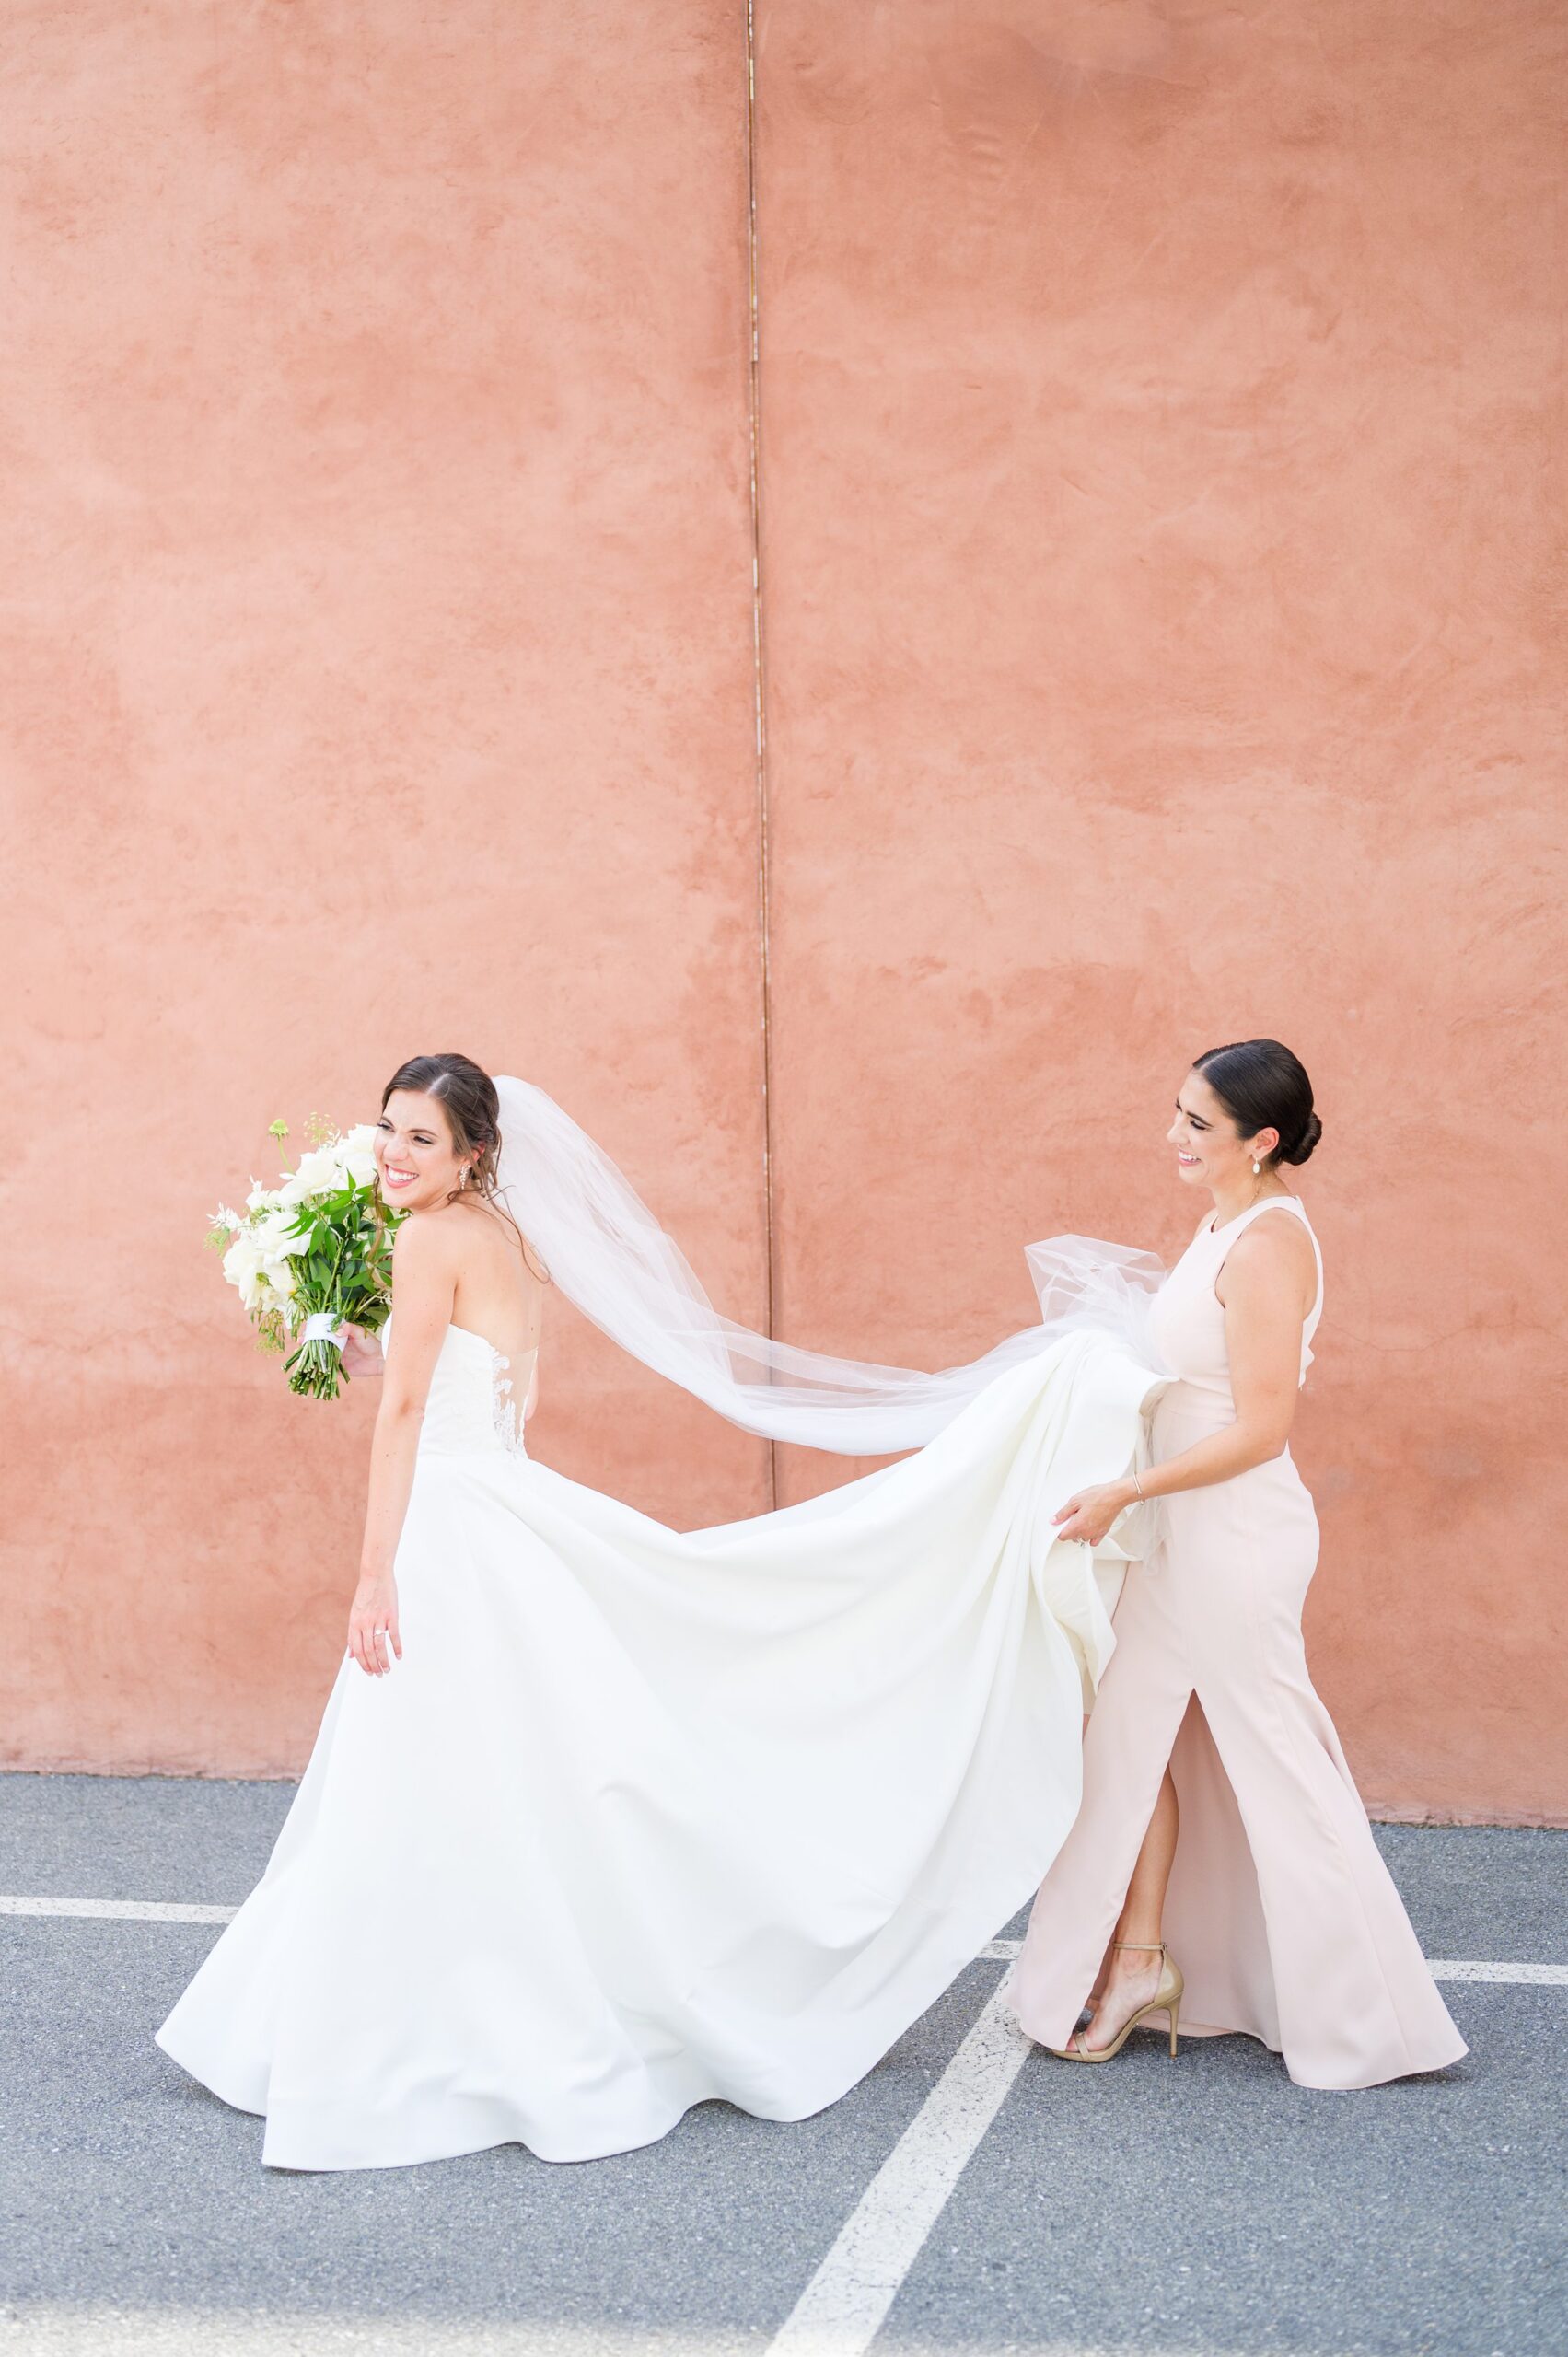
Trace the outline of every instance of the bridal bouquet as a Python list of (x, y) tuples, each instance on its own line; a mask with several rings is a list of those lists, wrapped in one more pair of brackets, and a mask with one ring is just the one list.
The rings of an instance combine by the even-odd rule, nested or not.
[[(223, 1252), (224, 1276), (236, 1287), (266, 1350), (282, 1353), (296, 1345), (285, 1364), (293, 1392), (335, 1399), (343, 1379), (336, 1329), (343, 1319), (377, 1331), (389, 1309), (390, 1239), (401, 1214), (388, 1211), (377, 1220), (373, 1126), (366, 1123), (343, 1134), (317, 1120), (308, 1126), (309, 1149), (272, 1190), (254, 1180), (243, 1213), (221, 1205), (214, 1217), (207, 1243)], [(281, 1146), (289, 1132), (280, 1120), (270, 1130)]]

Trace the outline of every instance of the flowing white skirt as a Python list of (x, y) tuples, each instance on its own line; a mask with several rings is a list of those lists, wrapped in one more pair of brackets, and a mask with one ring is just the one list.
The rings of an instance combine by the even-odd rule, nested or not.
[(593, 2158), (657, 2140), (692, 2103), (721, 2097), (769, 2119), (797, 2119), (835, 2100), (870, 2068), (1039, 1885), (1079, 1805), (1081, 1713), (1113, 1644), (1102, 1588), (1116, 1562), (1053, 1539), (1051, 1515), (1081, 1484), (1119, 1477), (1133, 1460), (1149, 1374), (1109, 1345), (1073, 1335), (998, 1379), (923, 1452), (805, 1505), (684, 1536), (523, 1457), (485, 1451), (422, 1456), (396, 1566), (405, 1659), (378, 1682), (344, 1661), (302, 1785), (264, 1876), (157, 2033), (164, 2050), (229, 2104), (266, 2117), (265, 2161), (311, 2170), (412, 2164), (517, 2140), (553, 2162)]

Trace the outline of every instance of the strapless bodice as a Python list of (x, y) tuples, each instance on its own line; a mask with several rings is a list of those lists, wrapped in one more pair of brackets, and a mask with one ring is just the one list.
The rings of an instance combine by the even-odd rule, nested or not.
[(433, 1373), (419, 1436), (419, 1455), (524, 1454), (523, 1421), (538, 1351), (520, 1355), (515, 1364), (477, 1333), (454, 1324), (448, 1326)]

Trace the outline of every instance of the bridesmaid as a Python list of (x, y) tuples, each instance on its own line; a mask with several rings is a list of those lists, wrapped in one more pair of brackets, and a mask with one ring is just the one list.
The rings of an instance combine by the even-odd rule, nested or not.
[(1138, 1497), (1159, 1500), (1160, 1536), (1144, 1567), (1130, 1570), (1114, 1621), (1117, 1644), (1087, 1723), (1082, 1809), (1038, 1896), (1006, 1999), (1026, 2032), (1066, 2060), (1106, 2061), (1146, 2016), (1201, 2036), (1245, 2031), (1281, 2054), (1296, 2083), (1324, 2089), (1365, 2086), (1451, 2064), (1467, 2051), (1442, 2002), (1376, 1844), (1332, 1724), (1307, 1676), (1299, 1620), (1319, 1548), (1314, 1508), (1286, 1444), (1322, 1303), (1321, 1257), (1306, 1213), (1279, 1173), (1307, 1159), (1321, 1133), (1306, 1070), (1280, 1042), (1254, 1039), (1202, 1055), (1181, 1086), (1171, 1136), (1182, 1181), (1214, 1203), (1154, 1303), (1151, 1332), (1174, 1379), (1154, 1409), (1150, 1469), (1076, 1494), (1056, 1517), (1063, 1537), (1095, 1542)]

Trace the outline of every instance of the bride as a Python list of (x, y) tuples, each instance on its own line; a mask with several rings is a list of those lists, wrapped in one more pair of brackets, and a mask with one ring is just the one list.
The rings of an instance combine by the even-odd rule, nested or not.
[[(383, 1202), (406, 1213), (393, 1240), (393, 1298), (349, 1644), (307, 1771), (265, 1874), (157, 2033), (163, 2049), (228, 2104), (265, 2117), (264, 2161), (299, 2170), (407, 2165), (516, 2141), (552, 2162), (595, 2158), (657, 2140), (696, 2102), (720, 2097), (772, 2120), (804, 2118), (854, 2085), (1040, 1885), (1078, 1809), (1082, 1714), (1113, 1644), (1107, 1613), (1134, 1538), (1067, 1545), (1055, 1523), (1080, 1488), (1118, 1480), (1140, 1460), (1143, 1402), (1157, 1383), (1136, 1339), (1158, 1263), (1072, 1237), (1030, 1248), (1047, 1319), (970, 1366), (934, 1376), (823, 1359), (721, 1320), (674, 1247), (609, 1161), (542, 1092), (446, 1053), (405, 1063), (385, 1089), (376, 1151)], [(854, 1454), (917, 1453), (816, 1500), (738, 1524), (682, 1536), (530, 1460), (524, 1445), (547, 1280), (639, 1358), (752, 1432)], [(378, 1366), (375, 1346), (349, 1340), (350, 1373)]]

